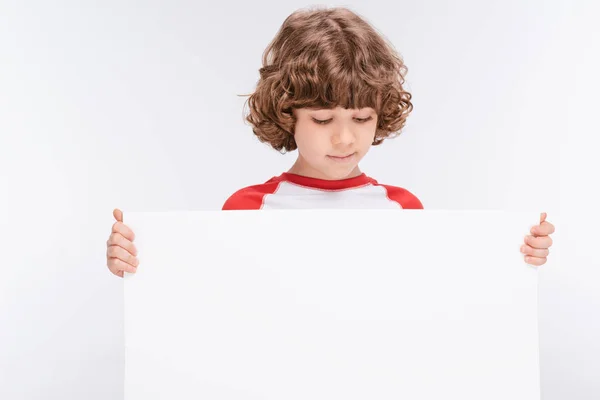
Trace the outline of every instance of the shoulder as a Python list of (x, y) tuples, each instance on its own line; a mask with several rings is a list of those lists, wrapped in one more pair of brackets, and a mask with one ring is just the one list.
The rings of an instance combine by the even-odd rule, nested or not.
[(388, 198), (392, 201), (396, 202), (404, 209), (422, 209), (424, 208), (422, 203), (415, 194), (406, 189), (402, 187), (378, 183), (375, 179), (371, 179), (373, 185), (382, 187), (386, 192)]
[(225, 202), (222, 207), (222, 210), (256, 210), (261, 209), (263, 205), (264, 197), (269, 194), (273, 194), (277, 189), (282, 180), (277, 177), (275, 177), (263, 183), (242, 188), (232, 194)]

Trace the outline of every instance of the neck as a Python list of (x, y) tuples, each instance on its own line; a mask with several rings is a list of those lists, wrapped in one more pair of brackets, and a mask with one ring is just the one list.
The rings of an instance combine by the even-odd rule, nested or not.
[(362, 174), (361, 170), (359, 168), (357, 164), (350, 173), (346, 175), (333, 178), (329, 176), (321, 171), (311, 166), (299, 155), (297, 159), (290, 169), (286, 172), (293, 174), (299, 175), (311, 178), (326, 180), (338, 180), (352, 178), (356, 177)]

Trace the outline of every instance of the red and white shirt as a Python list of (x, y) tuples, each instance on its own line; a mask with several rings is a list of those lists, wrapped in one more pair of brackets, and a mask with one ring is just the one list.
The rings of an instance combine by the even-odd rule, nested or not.
[(303, 176), (286, 172), (261, 184), (250, 186), (239, 190), (227, 199), (222, 208), (224, 210), (308, 209), (424, 209), (418, 198), (407, 190), (400, 187), (380, 184), (374, 179), (362, 174), (356, 177), (339, 180), (325, 180)]

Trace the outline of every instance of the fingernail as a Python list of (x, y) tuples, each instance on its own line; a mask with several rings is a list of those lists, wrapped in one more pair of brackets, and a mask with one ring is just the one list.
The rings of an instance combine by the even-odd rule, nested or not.
[(521, 246), (520, 251), (523, 253), (525, 253), (525, 246)]

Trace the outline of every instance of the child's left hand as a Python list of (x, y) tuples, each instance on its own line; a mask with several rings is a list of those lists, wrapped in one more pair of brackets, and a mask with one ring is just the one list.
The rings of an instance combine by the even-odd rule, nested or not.
[(549, 247), (551, 247), (553, 242), (549, 235), (555, 232), (555, 226), (545, 220), (547, 215), (545, 212), (541, 214), (540, 224), (531, 228), (531, 235), (525, 236), (524, 243), (521, 247), (521, 251), (524, 255), (525, 262), (534, 266), (540, 266), (546, 263), (549, 252)]

